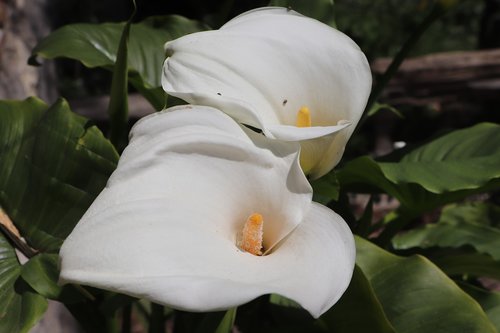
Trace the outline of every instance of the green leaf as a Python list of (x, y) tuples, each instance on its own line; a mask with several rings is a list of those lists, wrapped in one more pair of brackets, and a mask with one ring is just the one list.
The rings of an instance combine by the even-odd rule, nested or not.
[(357, 263), (363, 271), (371, 284), (377, 298), (380, 302), (387, 317), (397, 332), (402, 333), (410, 333), (431, 332), (436, 333), (475, 332), (479, 333), (496, 332), (496, 330), (478, 304), (441, 271), (429, 261), (422, 256), (401, 257), (388, 253), (366, 240), (356, 237), (357, 257)]
[(466, 202), (464, 203), (448, 205), (444, 208), (440, 217), (440, 221), (444, 222), (463, 223), (470, 223), (495, 226), (500, 225), (500, 206), (495, 205), (482, 202)]
[(62, 289), (57, 283), (59, 274), (58, 259), (58, 254), (38, 254), (22, 266), (21, 273), (21, 277), (39, 294), (47, 298), (57, 299)]
[(448, 193), (445, 195), (437, 195), (427, 191), (417, 184), (395, 184), (387, 178), (378, 162), (374, 161), (371, 157), (364, 156), (355, 159), (345, 164), (343, 168), (336, 172), (341, 188), (346, 191), (361, 193), (375, 193), (384, 192), (398, 199), (404, 207), (417, 211), (423, 211), (430, 210), (443, 204), (448, 202), (452, 202), (468, 195), (468, 193), (458, 192)]
[[(71, 113), (66, 102), (61, 99), (50, 108), (38, 99), (31, 98), (24, 101), (0, 101), (0, 174), (0, 204), (13, 221), (30, 245), (40, 251), (57, 252), (62, 242), (104, 186), (109, 176), (116, 166), (118, 155), (113, 147), (97, 128), (84, 118)], [(56, 283), (58, 274), (57, 254), (42, 253), (37, 255), (21, 267), (13, 254), (9, 260), (0, 260), (0, 265), (6, 265), (0, 271), (0, 288), (1, 298), (0, 309), (7, 309), (5, 313), (0, 312), (0, 332), (25, 332), (36, 323), (47, 307), (47, 302), (44, 296), (53, 298), (58, 297), (61, 290)], [(8, 251), (14, 253), (11, 247)]]
[(491, 291), (487, 291), (482, 289), (463, 282), (458, 285), (479, 303), (489, 318), (491, 322), (495, 325), (496, 329), (500, 332), (500, 293)]
[(480, 277), (488, 277), (500, 280), (500, 262), (496, 261), (488, 255), (473, 253), (465, 253), (467, 254), (444, 255), (434, 256), (430, 259), (447, 274), (451, 276), (456, 275), (462, 275)]
[[(163, 47), (166, 42), (186, 34), (207, 29), (203, 24), (177, 15), (169, 15), (171, 16), (153, 17), (142, 22), (131, 25), (128, 49), (128, 64), (130, 83), (144, 95), (158, 111), (165, 106), (165, 94), (161, 88), (161, 70), (165, 57)], [(61, 57), (77, 60), (87, 67), (101, 67), (111, 70), (115, 64), (120, 37), (124, 27), (124, 23), (106, 23), (102, 24), (75, 24), (67, 25), (55, 31), (41, 41), (33, 50), (30, 63), (36, 63), (36, 57), (51, 59)]]
[(495, 124), (483, 123), (467, 129), (455, 131), (416, 149), (406, 155), (398, 162), (377, 162), (368, 157), (361, 157), (347, 163), (341, 170), (337, 171), (337, 176), (342, 188), (349, 191), (374, 193), (380, 191), (385, 192), (395, 197), (408, 209), (419, 212), (430, 210), (447, 203), (454, 202), (470, 195), (495, 189), (500, 186), (500, 146), (496, 144), (500, 139), (500, 126)]
[(311, 182), (311, 186), (313, 187), (313, 200), (320, 203), (325, 204), (329, 203), (331, 201), (338, 201), (339, 197), (340, 185), (334, 171), (333, 171), (322, 177)]
[(29, 98), (22, 102), (16, 101), (0, 101), (0, 205), (5, 209), (9, 210), (9, 214), (12, 219), (15, 214), (14, 207), (18, 207), (23, 199), (24, 192), (18, 190), (26, 180), (28, 172), (29, 164), (25, 162), (31, 154), (32, 146), (34, 145), (35, 137), (33, 131), (42, 116), (43, 112), (47, 107), (42, 101), (34, 98)]
[(321, 316), (319, 320), (327, 327), (329, 332), (343, 333), (360, 332), (383, 333), (394, 333), (396, 332), (388, 320), (380, 303), (376, 296), (372, 287), (360, 268), (356, 265), (350, 284), (348, 288), (342, 297), (331, 309)]
[(21, 266), (18, 261), (14, 250), (2, 233), (0, 231), (0, 332), (28, 332), (38, 321), (45, 312), (47, 308), (47, 302), (45, 298), (31, 291), (23, 282), (19, 277), (21, 273)]
[[(437, 223), (425, 225), (424, 227), (411, 230), (405, 233), (397, 235), (393, 239), (393, 244), (394, 248), (402, 250), (414, 247), (426, 248), (433, 247), (445, 247), (458, 248), (467, 245), (472, 246), (476, 251), (491, 255), (495, 260), (500, 261), (500, 229), (489, 226), (486, 221), (483, 224), (467, 222), (465, 215), (460, 215), (461, 209), (455, 205), (451, 205), (443, 209), (440, 219)], [(485, 215), (485, 205), (476, 205), (477, 209), (468, 212), (474, 219), (481, 214)], [(477, 214), (473, 213), (477, 210)]]
[(336, 26), (335, 20), (334, 1), (332, 0), (271, 0), (268, 6), (274, 6), (287, 7), (292, 9), (306, 16), (314, 18), (322, 22), (335, 28)]
[(56, 253), (64, 240), (96, 197), (104, 187), (110, 175), (116, 167), (118, 155), (111, 144), (93, 124), (84, 118), (73, 114), (64, 100), (60, 100), (49, 108), (39, 100), (31, 98), (24, 101), (0, 101), (0, 204), (31, 246), (39, 251)]
[(489, 123), (482, 123), (466, 129), (456, 130), (414, 150), (403, 157), (399, 163), (379, 163), (387, 178), (396, 184), (405, 183), (415, 183), (420, 185), (428, 191), (437, 194), (461, 190), (480, 188), (492, 180), (500, 178), (500, 144), (500, 125)]

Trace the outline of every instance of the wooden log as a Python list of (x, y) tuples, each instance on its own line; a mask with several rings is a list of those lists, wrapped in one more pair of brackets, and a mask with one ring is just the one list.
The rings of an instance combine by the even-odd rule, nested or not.
[[(405, 60), (397, 73), (389, 83), (383, 93), (382, 100), (395, 105), (409, 104), (414, 105), (420, 105), (437, 104), (442, 107), (459, 104), (469, 105), (470, 103), (500, 101), (500, 49), (438, 53)], [(375, 59), (371, 66), (375, 79), (385, 71), (391, 62), (389, 58)]]

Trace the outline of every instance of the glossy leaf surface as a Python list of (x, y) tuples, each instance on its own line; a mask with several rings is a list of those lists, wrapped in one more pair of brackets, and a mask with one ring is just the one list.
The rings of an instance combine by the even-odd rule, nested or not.
[(496, 144), (500, 138), (500, 125), (484, 123), (466, 129), (452, 132), (426, 144), (407, 154), (398, 162), (378, 162), (368, 157), (361, 157), (347, 163), (337, 174), (340, 185), (349, 190), (360, 192), (385, 192), (397, 198), (405, 207), (415, 211), (423, 211), (430, 210), (444, 204), (462, 199), (472, 194), (488, 191), (499, 187), (500, 146)]
[(45, 298), (32, 291), (20, 277), (21, 271), (21, 266), (17, 259), (16, 254), (13, 248), (0, 231), (0, 332), (28, 332), (33, 325), (38, 321), (45, 312), (47, 308), (47, 302)]
[(459, 283), (460, 287), (465, 291), (479, 303), (490, 319), (495, 326), (498, 331), (500, 331), (500, 293), (493, 291), (488, 291), (466, 283)]
[[(468, 210), (469, 217), (456, 212), (457, 209), (465, 214), (465, 209), (460, 209), (460, 206), (452, 205), (444, 209), (438, 223), (428, 224), (418, 229), (414, 229), (396, 236), (393, 240), (393, 246), (397, 249), (408, 249), (414, 247), (426, 248), (433, 247), (445, 247), (458, 248), (466, 245), (471, 246), (478, 252), (488, 254), (495, 260), (500, 261), (500, 229), (493, 226), (489, 225), (489, 220), (485, 213), (485, 206), (477, 204), (475, 209), (469, 205)], [(482, 222), (477, 219), (481, 216), (485, 219)]]
[(390, 322), (399, 333), (434, 332), (438, 333), (451, 332), (496, 332), (496, 330), (478, 304), (432, 263), (420, 256), (400, 257), (389, 253), (379, 248), (370, 242), (358, 237), (356, 241), (357, 249), (357, 263), (366, 275), (372, 286)]
[(380, 303), (370, 283), (360, 268), (356, 266), (352, 280), (347, 290), (338, 303), (327, 312), (320, 319), (330, 331), (341, 333), (360, 332), (383, 333), (394, 333), (396, 332), (388, 320)]
[[(143, 94), (158, 111), (165, 106), (165, 95), (163, 90), (157, 88), (161, 86), (161, 70), (165, 56), (163, 46), (166, 42), (186, 34), (206, 29), (207, 27), (196, 21), (190, 20), (180, 16), (174, 15), (161, 17), (152, 17), (142, 22), (131, 25), (128, 52), (128, 66), (131, 84)], [(34, 48), (31, 63), (36, 62), (36, 57), (51, 59), (61, 57), (77, 60), (87, 67), (103, 67), (111, 70), (116, 60), (119, 40), (125, 23), (105, 23), (101, 24), (75, 24), (67, 25), (55, 31), (43, 40)]]
[(31, 247), (42, 252), (57, 252), (62, 242), (106, 183), (109, 176), (116, 166), (118, 155), (111, 144), (93, 124), (84, 118), (73, 114), (64, 100), (60, 100), (49, 108), (41, 101), (33, 98), (22, 101), (0, 101), (0, 188), (0, 203)]
[(500, 178), (500, 145), (500, 125), (489, 123), (482, 123), (469, 128), (454, 131), (412, 151), (401, 159), (399, 163), (381, 163), (381, 168), (388, 179), (397, 184), (406, 183), (415, 183), (420, 185), (428, 191), (436, 194), (461, 190), (480, 188), (492, 180)]
[(45, 297), (54, 299), (58, 297), (61, 291), (61, 287), (57, 285), (58, 275), (59, 275), (58, 258), (57, 254), (38, 254), (22, 266), (21, 273), (22, 278), (39, 294)]

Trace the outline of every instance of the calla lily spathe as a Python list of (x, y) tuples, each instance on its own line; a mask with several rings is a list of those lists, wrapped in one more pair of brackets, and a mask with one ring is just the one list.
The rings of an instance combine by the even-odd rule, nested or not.
[[(165, 91), (190, 103), (213, 106), (228, 114), (239, 122), (262, 129), (266, 136), (287, 141), (299, 141), (302, 145), (301, 166), (313, 179), (324, 175), (336, 165), (342, 156), (345, 146), (364, 110), (371, 88), (371, 72), (365, 56), (356, 44), (344, 34), (320, 22), (284, 8), (268, 7), (247, 12), (233, 19), (217, 30), (196, 33), (184, 36), (165, 45), (167, 56), (163, 69), (162, 84)], [(307, 106), (311, 126), (297, 127), (298, 111)]]
[[(349, 284), (355, 262), (355, 249), (352, 234), (342, 218), (329, 209), (311, 201), (311, 188), (300, 168), (298, 160), (298, 145), (270, 139), (240, 126), (224, 113), (209, 107), (185, 106), (167, 110), (144, 118), (132, 129), (130, 141), (106, 187), (96, 199), (61, 248), (61, 281), (92, 286), (144, 298), (179, 309), (191, 311), (211, 311), (232, 308), (267, 293), (276, 293), (297, 301), (314, 316), (318, 317), (338, 300)], [(264, 218), (264, 256), (256, 256), (238, 248), (238, 237), (248, 216), (257, 212)]]

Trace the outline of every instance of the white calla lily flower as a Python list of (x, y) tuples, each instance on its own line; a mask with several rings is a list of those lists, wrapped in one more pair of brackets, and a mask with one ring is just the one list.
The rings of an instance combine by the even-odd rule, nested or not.
[(318, 178), (332, 169), (341, 158), (346, 144), (362, 114), (369, 96), (372, 81), (370, 68), (365, 56), (356, 44), (343, 33), (320, 22), (284, 8), (268, 7), (247, 12), (233, 19), (217, 30), (194, 33), (169, 42), (165, 46), (167, 57), (163, 68), (162, 84), (165, 91), (190, 103), (216, 107), (240, 122), (263, 130), (266, 136), (288, 141), (298, 141), (302, 144), (301, 163), (303, 170), (313, 178)]
[(226, 309), (245, 303), (263, 294), (276, 293), (297, 301), (316, 318), (331, 307), (346, 290), (352, 275), (355, 258), (355, 248), (352, 234), (343, 219), (331, 210), (311, 201), (311, 189), (298, 163), (298, 145), (270, 139), (240, 126), (221, 111), (209, 107), (185, 106), (171, 109), (143, 118), (132, 130), (131, 139), (106, 187), (97, 198), (61, 247), (61, 281), (92, 286), (144, 298), (179, 309), (190, 311), (212, 311)]

